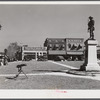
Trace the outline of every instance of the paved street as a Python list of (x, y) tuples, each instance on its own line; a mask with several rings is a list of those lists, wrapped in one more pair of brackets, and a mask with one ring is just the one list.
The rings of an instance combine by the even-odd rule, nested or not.
[[(67, 72), (69, 69), (80, 68), (80, 67), (83, 63), (83, 61), (66, 61), (62, 62), (44, 61), (45, 62), (39, 61), (20, 62), (22, 61), (18, 62), (11, 62), (6, 66), (0, 66), (0, 89), (100, 89), (100, 79), (99, 74), (95, 76), (74, 75), (74, 74), (67, 73)], [(28, 65), (23, 67), (23, 71), (25, 72), (28, 77), (28, 80), (27, 77), (26, 79), (24, 74), (20, 74), (20, 76), (15, 80), (16, 79), (12, 79), (18, 72), (18, 68), (17, 70), (16, 65), (21, 64), (23, 64), (21, 63)]]

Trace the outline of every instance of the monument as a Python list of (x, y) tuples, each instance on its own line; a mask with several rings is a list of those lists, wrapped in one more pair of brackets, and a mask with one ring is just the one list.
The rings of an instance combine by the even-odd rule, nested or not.
[(88, 31), (90, 34), (90, 38), (85, 41), (86, 50), (85, 61), (85, 70), (88, 71), (94, 71), (98, 70), (96, 71), (100, 70), (100, 67), (98, 63), (97, 62), (97, 45), (98, 43), (96, 39), (94, 39), (94, 32), (93, 31), (95, 30), (94, 25), (95, 21), (94, 23), (93, 17), (90, 16), (89, 18), (88, 27)]

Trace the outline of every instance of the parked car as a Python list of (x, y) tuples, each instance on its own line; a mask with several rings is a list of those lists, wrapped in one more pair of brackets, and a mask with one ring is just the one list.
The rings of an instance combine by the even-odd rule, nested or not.
[(29, 61), (33, 59), (28, 55), (27, 54), (24, 58), (24, 61)]
[(48, 61), (47, 56), (38, 56), (37, 62), (38, 61), (47, 61), (47, 59)]
[(54, 59), (54, 61), (65, 61), (65, 58), (62, 56), (56, 56)]

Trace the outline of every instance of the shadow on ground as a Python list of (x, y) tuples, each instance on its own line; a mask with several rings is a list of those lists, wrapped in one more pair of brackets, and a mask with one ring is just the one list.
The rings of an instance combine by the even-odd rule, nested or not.
[(34, 70), (31, 72), (35, 73), (33, 72), (38, 73), (51, 73), (56, 72), (57, 74), (57, 72), (69, 74), (81, 76), (96, 76), (96, 74), (100, 74), (100, 71), (82, 71), (79, 69), (72, 69), (68, 70)]
[[(100, 74), (100, 71), (82, 71), (80, 69), (70, 69), (70, 70), (32, 70), (32, 72), (33, 74), (39, 74), (39, 73), (66, 73), (66, 74), (78, 75), (78, 76), (93, 76), (93, 77), (96, 76), (96, 74)], [(13, 77), (6, 77), (6, 79), (15, 80), (19, 77), (13, 76)], [(21, 78), (22, 80), (27, 78)], [(27, 74), (26, 75), (27, 75)], [(27, 77), (28, 78), (28, 77)]]

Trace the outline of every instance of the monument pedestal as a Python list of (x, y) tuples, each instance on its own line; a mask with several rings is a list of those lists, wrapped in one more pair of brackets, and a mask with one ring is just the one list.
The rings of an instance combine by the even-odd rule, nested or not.
[(85, 68), (87, 72), (88, 71), (98, 71), (99, 70), (100, 72), (100, 67), (98, 63), (97, 62), (97, 44), (98, 44), (97, 40), (87, 40), (86, 44), (87, 50), (87, 62), (86, 60), (87, 63), (85, 67), (87, 68)]

